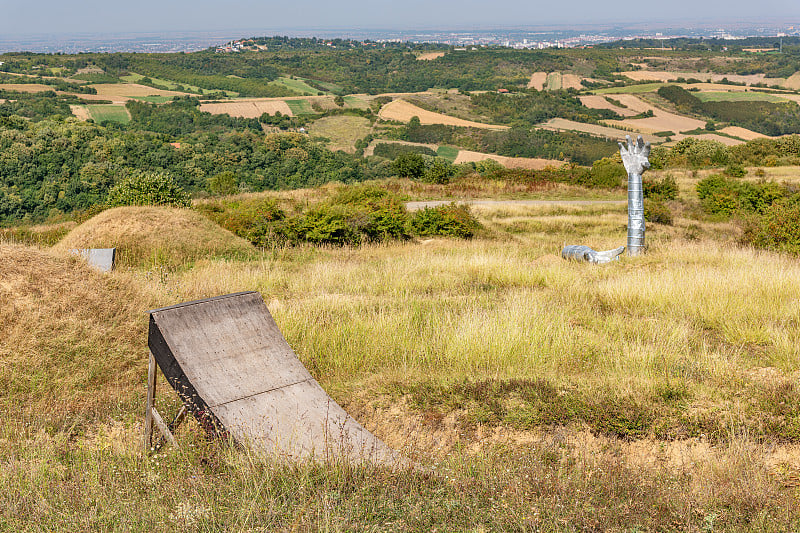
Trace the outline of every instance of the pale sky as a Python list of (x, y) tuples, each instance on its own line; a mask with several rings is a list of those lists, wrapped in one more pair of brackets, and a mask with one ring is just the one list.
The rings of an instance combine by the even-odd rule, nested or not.
[(706, 0), (635, 1), (553, 0), (368, 0), (245, 0), (237, 2), (202, 0), (35, 0), (0, 0), (0, 35), (85, 32), (96, 33), (121, 32), (232, 30), (262, 28), (271, 30), (356, 29), (426, 29), (520, 27), (548, 24), (574, 24), (647, 22), (651, 23), (732, 22), (753, 23), (759, 21), (800, 23), (800, 0)]

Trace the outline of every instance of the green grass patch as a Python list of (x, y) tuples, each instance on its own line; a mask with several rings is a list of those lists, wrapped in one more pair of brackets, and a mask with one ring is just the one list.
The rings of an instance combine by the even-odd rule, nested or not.
[(714, 101), (765, 101), (775, 103), (784, 103), (789, 101), (785, 99), (773, 94), (758, 92), (697, 92), (693, 94), (703, 102)]
[(286, 102), (289, 107), (294, 115), (307, 115), (316, 114), (311, 105), (307, 100), (286, 100)]
[(130, 117), (124, 106), (118, 105), (88, 105), (87, 107), (91, 116), (95, 122), (100, 123), (105, 121), (118, 122), (116, 123), (126, 124), (130, 122)]
[(343, 98), (345, 103), (345, 108), (369, 109), (369, 103), (362, 97), (349, 95)]
[[(173, 90), (198, 94), (206, 94), (214, 92), (221, 92), (218, 90), (204, 89), (196, 86), (185, 84), (179, 84), (173, 81), (160, 78), (149, 77), (154, 84), (165, 87), (169, 90)], [(146, 77), (137, 73), (130, 73), (129, 75), (121, 76), (120, 80), (131, 83), (138, 83)], [(239, 96), (239, 93), (232, 91), (221, 91), (230, 97), (235, 97)]]
[(299, 78), (279, 77), (272, 83), (281, 85), (302, 95), (318, 95), (319, 90), (307, 84), (304, 80)]
[(546, 90), (559, 90), (563, 88), (562, 81), (562, 74), (558, 72), (548, 73), (546, 85)]
[(437, 156), (444, 158), (453, 163), (457, 157), (460, 150), (459, 148), (451, 146), (440, 146), (437, 150)]
[(646, 84), (639, 84), (622, 87), (614, 87), (590, 91), (594, 94), (638, 94), (650, 92), (653, 92), (665, 84), (663, 83), (648, 83)]
[(350, 152), (355, 151), (355, 143), (369, 134), (371, 130), (371, 124), (369, 120), (363, 117), (344, 115), (324, 117), (312, 123), (309, 129), (311, 134), (327, 138), (331, 141), (328, 147), (332, 150), (344, 150)]
[(133, 99), (150, 103), (154, 103), (158, 104), (170, 102), (174, 99), (172, 96), (158, 96), (152, 95), (154, 96), (138, 96), (128, 97)]

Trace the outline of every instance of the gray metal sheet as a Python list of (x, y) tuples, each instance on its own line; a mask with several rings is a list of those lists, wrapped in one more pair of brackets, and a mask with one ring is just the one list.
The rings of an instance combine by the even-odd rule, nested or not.
[(92, 266), (104, 272), (109, 272), (113, 270), (115, 263), (116, 248), (101, 248), (99, 249), (73, 249), (69, 251), (72, 253), (81, 256)]

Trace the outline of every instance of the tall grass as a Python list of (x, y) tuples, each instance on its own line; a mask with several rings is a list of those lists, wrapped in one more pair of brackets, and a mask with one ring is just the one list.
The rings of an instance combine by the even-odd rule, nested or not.
[[(0, 376), (5, 417), (0, 426), (0, 529), (19, 530), (447, 530), (792, 530), (800, 526), (795, 486), (800, 470), (800, 403), (798, 337), (800, 264), (785, 256), (736, 247), (726, 225), (679, 219), (675, 227), (650, 227), (648, 255), (599, 266), (567, 262), (557, 256), (563, 244), (585, 243), (602, 250), (625, 242), (625, 210), (617, 206), (512, 207), (476, 210), (487, 232), (472, 241), (440, 239), (350, 248), (295, 247), (264, 252), (253, 259), (202, 259), (160, 271), (129, 269), (102, 276), (81, 266), (79, 259), (22, 246), (0, 247)], [(390, 471), (375, 467), (272, 464), (202, 438), (191, 423), (178, 434), (182, 447), (142, 458), (137, 452), (146, 367), (146, 308), (244, 290), (260, 291), (291, 346), (324, 387), (369, 429), (425, 466), (421, 471)], [(162, 385), (158, 406), (168, 417), (178, 406)], [(688, 224), (699, 224), (701, 237), (685, 238)]]

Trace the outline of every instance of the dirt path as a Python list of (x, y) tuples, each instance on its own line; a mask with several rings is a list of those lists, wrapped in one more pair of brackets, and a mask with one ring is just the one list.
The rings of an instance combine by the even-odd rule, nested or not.
[(608, 204), (611, 205), (624, 205), (628, 202), (625, 200), (499, 200), (477, 199), (471, 199), (469, 200), (441, 200), (419, 201), (406, 202), (405, 206), (408, 211), (414, 211), (426, 208), (435, 207), (452, 203), (463, 204), (471, 206), (482, 207), (545, 206), (573, 206), (596, 205)]

